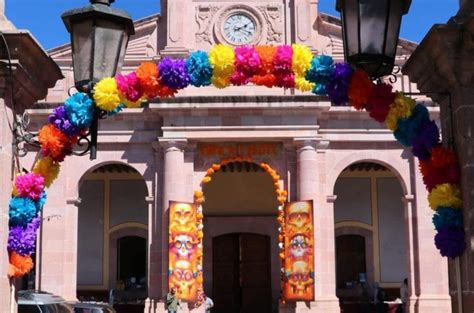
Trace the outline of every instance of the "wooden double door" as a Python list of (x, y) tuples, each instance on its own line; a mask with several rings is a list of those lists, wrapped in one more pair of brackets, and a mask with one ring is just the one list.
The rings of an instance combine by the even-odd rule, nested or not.
[(214, 305), (213, 313), (270, 313), (272, 308), (270, 253), (270, 237), (256, 234), (238, 233), (240, 234), (229, 234), (213, 238), (213, 295)]

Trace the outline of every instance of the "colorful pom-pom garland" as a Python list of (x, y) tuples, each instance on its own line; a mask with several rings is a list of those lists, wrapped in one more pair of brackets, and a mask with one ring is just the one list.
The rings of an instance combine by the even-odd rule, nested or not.
[[(260, 86), (292, 88), (328, 96), (334, 105), (343, 105), (348, 102), (358, 110), (366, 109), (372, 118), (386, 125), (402, 145), (412, 148), (412, 152), (420, 161), (420, 170), (429, 193), (429, 205), (436, 211), (434, 221), (437, 232), (435, 243), (441, 254), (453, 258), (461, 255), (465, 247), (461, 215), (457, 213), (462, 205), (459, 167), (454, 152), (441, 146), (438, 126), (430, 119), (426, 108), (400, 93), (393, 92), (390, 85), (373, 83), (364, 72), (352, 68), (349, 64), (335, 64), (330, 56), (322, 55), (314, 56), (308, 47), (296, 44), (277, 46), (246, 46), (234, 48), (217, 44), (209, 52), (197, 51), (192, 53), (184, 60), (164, 58), (158, 64), (144, 61), (135, 72), (125, 75), (118, 75), (114, 78), (104, 78), (95, 85), (92, 99), (84, 93), (77, 93), (68, 98), (63, 106), (55, 108), (48, 121), (39, 131), (39, 142), (41, 146), (40, 158), (35, 162), (32, 173), (22, 174), (16, 178), (10, 203), (10, 231), (8, 249), (10, 257), (10, 277), (20, 277), (32, 269), (31, 253), (34, 249), (36, 230), (39, 222), (36, 218), (44, 203), (46, 195), (45, 188), (49, 188), (59, 172), (60, 163), (70, 154), (78, 136), (86, 132), (91, 125), (95, 109), (94, 104), (109, 115), (118, 114), (124, 107), (137, 108), (145, 101), (157, 97), (164, 98), (174, 96), (178, 90), (191, 86), (199, 87), (213, 85), (218, 88), (224, 88), (230, 85), (244, 85), (250, 83)], [(211, 176), (206, 176), (202, 183), (207, 183)], [(280, 195), (281, 200), (287, 196)]]

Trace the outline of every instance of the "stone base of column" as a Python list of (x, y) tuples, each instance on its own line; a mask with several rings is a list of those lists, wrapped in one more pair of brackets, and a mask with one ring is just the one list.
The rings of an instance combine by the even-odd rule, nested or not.
[(298, 302), (294, 303), (280, 304), (279, 309), (279, 313), (341, 313), (338, 297), (333, 298), (328, 298), (318, 299), (317, 301), (309, 302)]
[(417, 303), (418, 298), (416, 296), (412, 296), (408, 298), (408, 301), (406, 305), (407, 309), (408, 310), (404, 313), (416, 313)]
[[(431, 295), (421, 295), (416, 301), (415, 310), (409, 312), (424, 313), (452, 313), (451, 302), (451, 296)], [(410, 307), (411, 310), (411, 304)]]
[[(158, 301), (154, 299), (147, 298), (145, 302), (145, 306), (144, 313), (165, 313), (169, 312), (165, 309), (165, 304), (162, 300)], [(188, 304), (186, 303), (181, 303), (181, 307), (178, 312), (185, 313), (205, 313), (204, 306), (201, 306), (197, 308), (189, 308)]]
[(144, 313), (167, 313), (164, 302), (157, 300), (149, 298), (148, 297), (145, 301), (145, 306)]

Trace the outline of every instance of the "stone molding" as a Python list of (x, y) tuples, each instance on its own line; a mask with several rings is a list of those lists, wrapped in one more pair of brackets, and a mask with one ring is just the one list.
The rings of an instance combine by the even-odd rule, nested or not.
[(81, 204), (82, 200), (82, 199), (78, 197), (76, 198), (67, 198), (66, 200), (66, 204), (71, 205), (73, 205), (77, 207)]
[(326, 202), (329, 203), (335, 203), (335, 202), (337, 199), (337, 195), (327, 195), (326, 198)]
[(446, 24), (440, 24), (433, 26), (421, 43), (416, 49), (403, 67), (402, 72), (410, 77), (411, 81), (417, 83), (418, 88), (421, 92), (429, 94), (437, 102), (440, 98), (442, 93), (447, 93), (460, 87), (473, 87), (474, 83), (474, 16), (470, 15), (467, 19), (463, 14), (459, 13), (458, 16), (454, 17)]
[(162, 147), (163, 147), (165, 153), (167, 153), (173, 151), (183, 151), (183, 149), (187, 146), (188, 142), (188, 140), (187, 139), (179, 138), (170, 139), (166, 138), (160, 138), (158, 141), (161, 146)]

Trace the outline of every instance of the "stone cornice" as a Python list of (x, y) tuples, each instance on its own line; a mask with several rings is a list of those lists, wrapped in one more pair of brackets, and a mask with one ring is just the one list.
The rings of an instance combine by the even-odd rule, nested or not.
[(464, 87), (472, 88), (474, 84), (474, 16), (467, 18), (452, 18), (448, 24), (442, 24), (434, 25), (404, 66), (402, 72), (410, 77), (411, 81), (417, 83), (418, 88), (421, 92), (429, 94), (436, 101), (440, 99), (443, 93), (447, 93), (455, 88)]

